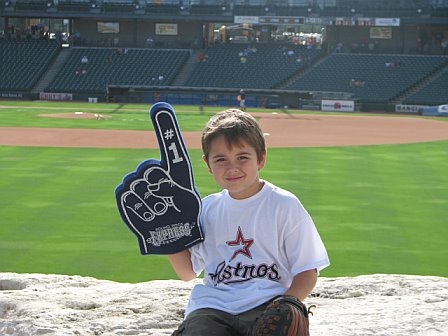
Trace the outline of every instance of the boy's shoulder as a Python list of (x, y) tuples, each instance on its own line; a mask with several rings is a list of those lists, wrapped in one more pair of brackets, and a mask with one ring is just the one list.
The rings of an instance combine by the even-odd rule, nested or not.
[(224, 190), (217, 192), (207, 195), (202, 198), (202, 202), (211, 202), (215, 200), (221, 199), (222, 198), (224, 194)]
[(280, 196), (287, 197), (297, 198), (297, 196), (290, 191), (281, 187), (278, 186), (268, 181), (265, 181), (265, 186), (271, 190), (276, 195)]

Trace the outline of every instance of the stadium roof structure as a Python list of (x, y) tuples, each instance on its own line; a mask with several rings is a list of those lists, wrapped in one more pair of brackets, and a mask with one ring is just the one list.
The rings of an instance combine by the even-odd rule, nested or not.
[(284, 1), (268, 0), (242, 1), (238, 0), (208, 1), (191, 0), (187, 1), (159, 0), (3, 0), (0, 6), (0, 16), (7, 17), (65, 18), (128, 19), (152, 19), (184, 21), (224, 22), (234, 22), (236, 17), (242, 16), (249, 17), (298, 17), (325, 18), (348, 17), (354, 18), (363, 17), (398, 17), (409, 22), (429, 24), (441, 24), (448, 23), (448, 0), (414, 0), (410, 1), (402, 0), (314, 0), (310, 6), (311, 1)]

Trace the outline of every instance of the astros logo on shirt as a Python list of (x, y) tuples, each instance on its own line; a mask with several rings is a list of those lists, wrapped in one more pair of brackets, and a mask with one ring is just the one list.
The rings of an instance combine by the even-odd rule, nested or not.
[(235, 250), (232, 256), (229, 261), (232, 261), (238, 254), (242, 254), (251, 259), (252, 259), (252, 254), (251, 256), (250, 248), (254, 242), (254, 240), (252, 239), (245, 239), (243, 233), (240, 226), (238, 228), (237, 234), (235, 240), (231, 241), (227, 241), (226, 244), (231, 247), (239, 247), (239, 248)]

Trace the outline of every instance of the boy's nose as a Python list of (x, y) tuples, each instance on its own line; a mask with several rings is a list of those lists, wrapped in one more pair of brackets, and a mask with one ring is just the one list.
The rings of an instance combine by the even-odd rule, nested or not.
[(239, 167), (236, 163), (233, 163), (229, 164), (228, 170), (227, 168), (228, 173), (234, 173), (239, 172)]

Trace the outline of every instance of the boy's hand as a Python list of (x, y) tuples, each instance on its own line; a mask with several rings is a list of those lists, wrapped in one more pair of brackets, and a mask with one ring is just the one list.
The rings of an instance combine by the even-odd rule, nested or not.
[(136, 171), (127, 175), (115, 191), (117, 205), (121, 216), (125, 223), (138, 239), (141, 254), (171, 254), (179, 252), (204, 240), (199, 221), (199, 217), (201, 209), (201, 198), (194, 184), (193, 172), (190, 160), (178, 126), (174, 110), (171, 105), (161, 102), (152, 106), (149, 113), (155, 129), (161, 153), (161, 160), (150, 159), (143, 162), (138, 166)]

